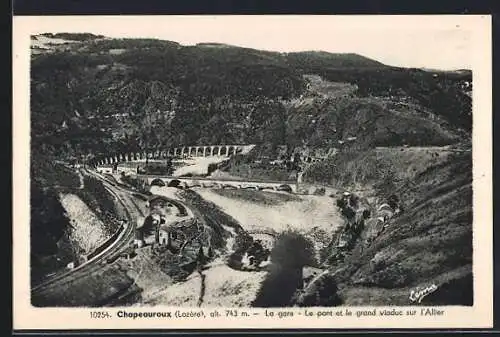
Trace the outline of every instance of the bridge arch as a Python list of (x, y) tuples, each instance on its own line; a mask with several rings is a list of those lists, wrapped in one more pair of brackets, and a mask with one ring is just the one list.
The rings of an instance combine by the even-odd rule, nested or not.
[(212, 156), (216, 156), (220, 154), (219, 153), (220, 148), (218, 146), (214, 146), (212, 149), (211, 154)]
[(174, 179), (170, 181), (167, 185), (169, 187), (180, 187), (181, 185), (181, 181), (177, 179)]
[(162, 187), (166, 186), (165, 182), (161, 179), (160, 178), (156, 178), (151, 181), (150, 186), (157, 186)]

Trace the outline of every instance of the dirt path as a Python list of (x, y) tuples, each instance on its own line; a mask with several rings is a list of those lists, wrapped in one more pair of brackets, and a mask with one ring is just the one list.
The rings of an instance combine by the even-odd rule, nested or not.
[(200, 292), (198, 302), (198, 306), (201, 307), (204, 301), (205, 294), (206, 290), (206, 283), (205, 278), (206, 280), (206, 275), (202, 272), (201, 268), (197, 270), (200, 277)]
[(260, 286), (265, 277), (266, 272), (250, 272), (238, 271), (230, 268), (221, 260), (217, 260), (207, 265), (202, 273), (195, 272), (188, 277), (186, 281), (173, 284), (157, 294), (153, 304), (186, 307), (249, 307), (254, 299), (260, 288)]

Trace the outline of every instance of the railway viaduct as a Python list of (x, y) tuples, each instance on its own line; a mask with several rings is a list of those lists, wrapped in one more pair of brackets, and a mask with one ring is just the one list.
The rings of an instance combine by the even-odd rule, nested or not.
[(149, 152), (137, 152), (123, 153), (100, 157), (88, 162), (92, 166), (97, 166), (108, 165), (122, 162), (137, 161), (145, 160), (146, 158), (153, 159), (165, 159), (168, 157), (200, 157), (223, 156), (228, 156), (238, 154), (246, 154), (256, 146), (254, 145), (201, 145), (199, 146), (187, 146), (179, 147), (163, 150), (157, 150)]
[[(199, 177), (175, 177), (167, 176), (145, 175), (137, 175), (138, 178), (143, 180), (148, 186), (152, 186), (163, 187), (168, 186), (186, 188), (200, 187), (205, 188), (237, 189), (245, 189), (262, 190), (279, 191), (295, 193), (297, 192), (297, 185), (295, 181), (268, 181), (260, 180), (246, 181), (222, 179), (215, 179)], [(282, 189), (286, 186), (288, 186), (289, 190)]]

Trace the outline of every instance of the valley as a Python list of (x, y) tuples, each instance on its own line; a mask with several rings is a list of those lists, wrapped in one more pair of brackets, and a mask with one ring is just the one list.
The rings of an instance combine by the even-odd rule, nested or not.
[[(391, 67), (359, 55), (316, 52), (279, 53), (225, 45), (219, 48), (206, 45), (184, 46), (175, 42), (150, 39), (119, 39), (69, 34), (33, 36), (31, 99), (31, 203), (32, 299), (37, 306), (120, 306), (253, 307), (407, 305), (473, 305), (472, 270), (472, 71), (440, 72)], [(416, 301), (409, 294), (432, 285), (433, 291)], [(90, 287), (94, 289), (91, 296), (78, 295)]]

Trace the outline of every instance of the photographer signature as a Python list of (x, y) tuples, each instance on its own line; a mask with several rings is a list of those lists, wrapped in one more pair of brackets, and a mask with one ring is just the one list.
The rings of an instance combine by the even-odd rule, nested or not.
[(412, 303), (416, 302), (421, 303), (424, 297), (430, 294), (438, 289), (438, 287), (434, 284), (422, 289), (416, 288), (416, 290), (411, 290), (409, 298)]

